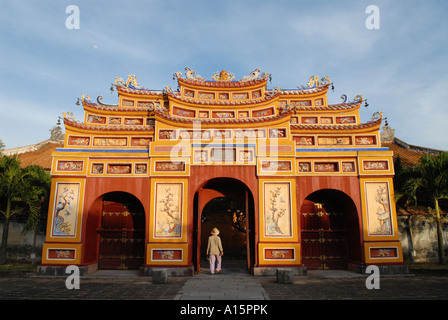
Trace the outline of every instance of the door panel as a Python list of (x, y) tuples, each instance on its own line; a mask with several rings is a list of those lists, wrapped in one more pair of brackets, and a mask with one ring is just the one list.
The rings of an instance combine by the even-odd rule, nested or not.
[(325, 208), (320, 204), (307, 201), (302, 205), (301, 212), (302, 260), (304, 265), (309, 269), (347, 269), (347, 245), (346, 241), (347, 235), (343, 213), (329, 213), (325, 212)]
[(100, 234), (99, 269), (139, 269), (144, 262), (144, 212), (140, 211), (131, 213), (126, 205), (118, 202), (108, 201), (104, 201), (103, 205), (101, 229), (98, 230)]

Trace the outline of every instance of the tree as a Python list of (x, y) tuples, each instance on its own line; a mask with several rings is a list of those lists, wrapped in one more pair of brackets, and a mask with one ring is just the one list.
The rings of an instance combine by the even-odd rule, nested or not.
[(24, 192), (22, 192), (22, 200), (23, 212), (28, 214), (28, 218), (22, 233), (33, 232), (33, 253), (36, 254), (36, 245), (38, 225), (42, 217), (47, 215), (51, 184), (51, 176), (41, 167), (37, 165), (30, 165), (24, 169), (28, 174), (24, 181)]
[(39, 169), (34, 166), (22, 167), (17, 155), (12, 157), (2, 156), (0, 159), (0, 212), (5, 218), (3, 230), (2, 240), (0, 248), (0, 264), (6, 264), (6, 254), (10, 220), (13, 215), (21, 213), (29, 214), (26, 229), (30, 230), (34, 228), (40, 216), (41, 210), (45, 197), (48, 197), (48, 191), (50, 187), (48, 174), (43, 169)]
[(434, 206), (435, 215), (431, 215), (436, 223), (437, 229), (438, 246), (439, 264), (446, 264), (443, 236), (443, 231), (442, 226), (445, 220), (441, 215), (439, 203), (440, 199), (448, 199), (448, 152), (444, 152), (436, 156), (426, 155), (420, 158), (419, 164), (416, 168), (416, 174), (408, 179), (403, 188), (407, 194), (411, 195), (416, 201), (419, 196), (421, 202), (424, 198), (428, 198)]

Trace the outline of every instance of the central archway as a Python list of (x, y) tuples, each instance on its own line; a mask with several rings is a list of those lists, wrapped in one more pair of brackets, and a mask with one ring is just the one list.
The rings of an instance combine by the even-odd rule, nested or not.
[(208, 237), (213, 227), (220, 229), (220, 236), (223, 243), (225, 259), (244, 261), (248, 271), (250, 271), (254, 264), (254, 200), (252, 194), (247, 186), (239, 180), (232, 178), (215, 178), (208, 181), (196, 192), (194, 204), (195, 222), (195, 227), (196, 233), (194, 237), (194, 265), (197, 272), (201, 271), (201, 261), (204, 261)]

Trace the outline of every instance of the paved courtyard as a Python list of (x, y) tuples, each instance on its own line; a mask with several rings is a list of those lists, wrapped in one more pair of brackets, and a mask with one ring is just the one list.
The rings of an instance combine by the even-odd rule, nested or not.
[(95, 313), (103, 317), (115, 316), (128, 308), (129, 301), (133, 301), (131, 311), (160, 310), (168, 318), (187, 316), (191, 318), (227, 318), (237, 312), (245, 312), (238, 318), (273, 319), (290, 316), (292, 312), (302, 308), (316, 310), (321, 316), (333, 314), (342, 308), (351, 308), (346, 305), (347, 301), (351, 301), (358, 307), (363, 306), (367, 310), (379, 308), (412, 316), (414, 308), (407, 308), (397, 304), (397, 300), (408, 301), (413, 307), (419, 302), (448, 299), (448, 276), (424, 275), (386, 276), (380, 278), (379, 289), (366, 289), (366, 276), (345, 271), (316, 272), (308, 271), (308, 277), (295, 277), (293, 284), (280, 284), (275, 277), (255, 277), (242, 270), (224, 269), (222, 274), (211, 276), (207, 270), (191, 277), (169, 278), (167, 284), (154, 284), (151, 277), (141, 277), (135, 272), (101, 272), (81, 278), (79, 289), (67, 289), (65, 278), (26, 276), (0, 277), (0, 307), (5, 308), (19, 308), (21, 314), (25, 313), (34, 314), (36, 309), (27, 306), (24, 301), (33, 302), (42, 309), (56, 307), (59, 312), (84, 315), (88, 307), (72, 303), (76, 300), (86, 303), (92, 301), (88, 305), (89, 314)]
[(93, 299), (108, 300), (351, 300), (443, 300), (448, 299), (448, 276), (426, 275), (409, 275), (385, 276), (380, 278), (379, 289), (366, 289), (366, 275), (358, 274), (345, 271), (308, 271), (308, 277), (295, 277), (293, 284), (281, 284), (277, 282), (275, 277), (255, 277), (242, 270), (224, 268), (222, 274), (212, 276), (208, 274), (207, 270), (191, 277), (169, 278), (167, 284), (152, 284), (152, 277), (141, 277), (135, 272), (129, 271), (117, 273), (113, 272), (99, 272), (91, 276), (81, 277), (79, 289), (66, 289), (66, 278), (27, 276), (0, 277), (0, 300), (21, 300), (25, 299), (52, 300), (89, 300)]

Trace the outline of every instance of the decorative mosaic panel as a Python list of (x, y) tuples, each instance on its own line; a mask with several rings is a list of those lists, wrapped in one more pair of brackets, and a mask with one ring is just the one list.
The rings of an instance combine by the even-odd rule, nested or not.
[(232, 96), (233, 99), (236, 100), (245, 100), (249, 99), (249, 94), (247, 93), (234, 93)]
[(156, 183), (155, 198), (156, 198), (154, 236), (156, 238), (182, 238), (182, 230), (181, 225), (182, 219), (183, 183)]
[(213, 111), (212, 114), (212, 118), (235, 118), (235, 112), (233, 111)]
[(148, 172), (147, 168), (147, 164), (144, 164), (138, 163), (136, 164), (135, 165), (135, 173), (138, 174), (146, 174)]
[(104, 172), (104, 164), (102, 163), (93, 163), (92, 166), (91, 173), (94, 174), (103, 174)]
[(262, 93), (261, 90), (255, 90), (257, 91), (253, 91), (252, 94), (252, 99), (257, 99), (262, 97)]
[(269, 137), (272, 138), (285, 138), (287, 134), (286, 133), (286, 129), (282, 128), (275, 128), (273, 129), (269, 129)]
[(177, 107), (173, 107), (173, 114), (176, 115), (184, 117), (195, 117), (195, 113), (196, 114), (194, 110), (190, 110), (182, 108)]
[(219, 100), (229, 100), (229, 93), (219, 93), (219, 97), (218, 95)]
[(263, 117), (270, 116), (274, 114), (275, 114), (274, 108), (270, 107), (265, 109), (257, 110), (252, 111), (252, 116), (256, 118), (259, 117)]
[(301, 117), (301, 123), (304, 124), (317, 124), (318, 122), (318, 118), (316, 117)]
[(148, 101), (137, 101), (137, 107), (149, 108), (153, 108), (154, 106), (154, 102)]
[(87, 117), (87, 123), (104, 124), (106, 123), (106, 117), (102, 116), (95, 115), (89, 114)]
[(367, 230), (369, 235), (392, 235), (393, 231), (392, 227), (392, 223), (389, 190), (388, 182), (365, 182), (365, 188), (367, 208)]
[(208, 152), (204, 150), (195, 150), (194, 153), (194, 162), (207, 162), (208, 160)]
[(355, 144), (358, 145), (376, 145), (376, 136), (356, 136), (355, 139)]
[(179, 134), (180, 139), (191, 139), (204, 140), (208, 140), (211, 138), (210, 131), (208, 130), (201, 130), (203, 131), (195, 130), (181, 130), (180, 129)]
[(249, 116), (249, 112), (247, 111), (239, 111), (238, 113), (238, 117), (241, 118), (248, 118)]
[(127, 138), (119, 138), (101, 137), (95, 137), (94, 140), (94, 146), (127, 146)]
[(73, 161), (69, 160), (65, 161), (63, 160), (59, 160), (57, 163), (57, 171), (77, 172), (82, 171), (83, 169), (83, 161)]
[(69, 136), (68, 141), (68, 145), (83, 146), (89, 146), (90, 144), (90, 137), (76, 136)]
[(377, 248), (371, 247), (370, 250), (370, 258), (397, 258), (399, 257), (398, 252), (398, 248), (395, 247), (391, 248)]
[(306, 145), (304, 146), (314, 145), (314, 137), (312, 136), (293, 136), (293, 139), (297, 145)]
[(321, 124), (333, 124), (333, 118), (331, 117), (321, 117)]
[(299, 162), (298, 166), (299, 170), (299, 172), (311, 172), (311, 162)]
[(139, 147), (140, 146), (149, 146), (152, 139), (151, 137), (132, 137), (131, 140), (131, 146)]
[(57, 183), (55, 194), (55, 201), (53, 215), (52, 236), (67, 237), (74, 237), (76, 233), (80, 192), (80, 183)]
[(319, 98), (321, 99), (316, 99), (314, 102), (315, 106), (321, 106), (325, 103), (324, 102), (323, 98)]
[(339, 170), (338, 166), (339, 167), (337, 162), (318, 162), (314, 163), (314, 171), (317, 172), (338, 172)]
[(165, 140), (176, 139), (176, 131), (174, 130), (160, 130), (159, 133), (159, 139), (161, 140)]
[(124, 118), (124, 125), (143, 125), (144, 122), (143, 118)]
[(255, 138), (266, 138), (266, 130), (264, 129), (255, 129), (241, 130), (237, 129), (234, 133), (234, 137), (237, 139), (241, 139), (248, 138), (246, 139)]
[(290, 183), (286, 182), (264, 182), (264, 232), (266, 237), (292, 237), (292, 232), (291, 227), (292, 225), (291, 218), (291, 196)]
[(342, 162), (342, 171), (345, 172), (354, 172), (356, 171), (355, 167), (355, 163), (353, 162)]
[(265, 259), (268, 260), (294, 260), (294, 249), (270, 249), (266, 248), (265, 250), (264, 248)]
[(186, 167), (186, 165), (184, 161), (175, 162), (167, 161), (156, 161), (155, 164), (155, 171), (180, 172), (184, 172)]
[(128, 174), (132, 173), (132, 165), (130, 164), (108, 164), (107, 167), (107, 173), (110, 174)]
[(182, 249), (152, 249), (152, 260), (155, 261), (161, 261), (165, 260), (174, 261), (181, 261), (182, 259)]
[(339, 124), (347, 124), (356, 123), (356, 119), (355, 116), (347, 116), (343, 117), (336, 117), (336, 123)]
[(215, 94), (211, 92), (199, 92), (198, 94), (198, 98), (203, 99), (215, 99)]
[(307, 106), (311, 106), (311, 100), (301, 100), (297, 101), (291, 101), (290, 103), (291, 107), (298, 107)]
[(363, 161), (363, 169), (366, 170), (387, 170), (389, 169), (388, 165), (388, 161)]
[(123, 99), (122, 102), (122, 104), (123, 106), (132, 107), (134, 106), (134, 101), (132, 100), (127, 100)]
[(121, 125), (121, 119), (123, 118), (119, 117), (109, 117), (109, 119), (108, 123), (111, 125)]
[(76, 251), (73, 249), (48, 249), (47, 254), (47, 259), (67, 260), (74, 260), (75, 258)]
[(244, 162), (249, 162), (253, 161), (253, 151), (251, 150), (240, 150), (239, 153), (239, 161)]
[(291, 161), (272, 161), (268, 160), (270, 161), (262, 161), (261, 164), (262, 167), (262, 171), (271, 171), (275, 172), (280, 171), (291, 171), (292, 169), (291, 170), (292, 164), (291, 166)]
[(184, 96), (187, 97), (194, 98), (194, 93), (196, 93), (192, 90), (184, 89)]
[(230, 130), (214, 130), (213, 135), (214, 138), (217, 139), (230, 139), (232, 136), (232, 131)]
[(318, 144), (321, 145), (351, 145), (351, 137), (346, 137), (342, 136), (338, 137), (330, 137), (320, 136), (322, 137), (318, 137)]

